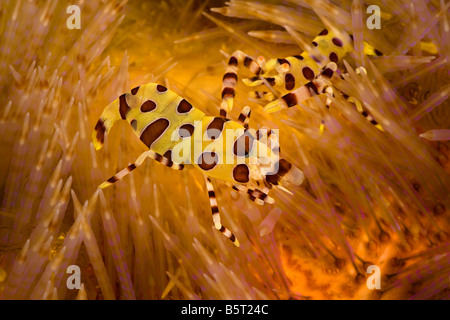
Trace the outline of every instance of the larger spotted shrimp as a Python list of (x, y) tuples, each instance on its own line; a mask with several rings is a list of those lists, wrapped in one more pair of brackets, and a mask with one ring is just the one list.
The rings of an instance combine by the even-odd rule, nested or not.
[(220, 217), (211, 178), (224, 180), (236, 190), (245, 193), (258, 204), (273, 203), (273, 199), (267, 195), (272, 186), (285, 190), (291, 186), (301, 184), (304, 179), (303, 172), (284, 159), (279, 158), (276, 139), (262, 139), (271, 133), (248, 129), (249, 108), (245, 107), (237, 122), (221, 117), (208, 116), (194, 107), (186, 100), (162, 85), (151, 83), (133, 89), (128, 93), (123, 94), (105, 108), (96, 125), (92, 136), (94, 145), (97, 150), (102, 148), (105, 136), (118, 120), (125, 120), (130, 124), (133, 131), (149, 149), (140, 155), (137, 160), (100, 185), (99, 188), (105, 188), (123, 178), (130, 172), (140, 166), (146, 158), (151, 158), (169, 167), (180, 170), (186, 165), (192, 165), (204, 174), (210, 202), (214, 227), (239, 247), (239, 243), (233, 233), (221, 224)]

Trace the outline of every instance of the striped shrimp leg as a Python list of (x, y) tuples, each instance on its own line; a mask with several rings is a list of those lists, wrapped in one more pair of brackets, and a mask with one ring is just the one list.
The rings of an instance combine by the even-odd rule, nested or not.
[(144, 152), (138, 157), (136, 161), (120, 171), (113, 176), (107, 180), (100, 184), (98, 188), (103, 189), (110, 186), (116, 182), (122, 179), (132, 171), (139, 167), (144, 162), (146, 158), (151, 158), (160, 163), (168, 167), (178, 170), (182, 170), (185, 166), (182, 164), (178, 164), (171, 161), (170, 157), (167, 153), (163, 156), (150, 150)]
[(256, 75), (260, 74), (262, 70), (261, 66), (254, 59), (249, 56), (238, 50), (233, 53), (229, 59), (227, 67), (226, 72), (223, 77), (222, 84), (222, 91), (221, 95), (222, 99), (220, 114), (222, 117), (226, 117), (227, 113), (231, 111), (233, 107), (234, 100), (235, 94), (235, 90), (238, 78), (237, 74), (238, 66), (243, 66), (247, 68)]
[(237, 122), (243, 125), (246, 130), (248, 130), (249, 126), (249, 122), (251, 113), (251, 110), (249, 106), (245, 106), (242, 110), (238, 118)]
[(355, 105), (356, 109), (362, 116), (366, 118), (367, 121), (373, 125), (378, 129), (381, 131), (385, 131), (384, 130), (380, 124), (376, 121), (368, 111), (364, 109), (360, 101), (359, 102), (356, 98), (350, 97), (344, 94), (344, 98), (348, 100), (351, 103)]
[(248, 195), (251, 201), (255, 202), (258, 205), (263, 205), (266, 203), (272, 204), (274, 203), (274, 199), (269, 196), (268, 197), (269, 188), (265, 187), (264, 188), (263, 190), (256, 189), (244, 186), (245, 185), (234, 185), (233, 184), (232, 189), (238, 192), (244, 193)]
[(239, 242), (232, 232), (221, 224), (221, 221), (218, 207), (216, 199), (215, 192), (211, 181), (207, 176), (206, 179), (206, 184), (208, 192), (210, 203), (212, 214), (212, 216), (215, 228), (218, 230), (238, 247), (240, 246)]
[[(385, 131), (382, 127), (363, 106), (361, 102), (355, 98), (354, 97), (350, 97), (344, 93), (343, 97), (349, 102), (355, 105), (356, 109), (362, 116), (366, 118), (367, 121), (373, 125), (378, 129), (381, 131)], [(359, 67), (355, 69), (355, 73), (358, 74), (363, 74), (367, 75), (367, 70), (363, 67)], [(383, 55), (379, 51), (375, 49), (377, 53), (377, 55)], [(345, 76), (341, 75), (341, 78), (345, 80)]]

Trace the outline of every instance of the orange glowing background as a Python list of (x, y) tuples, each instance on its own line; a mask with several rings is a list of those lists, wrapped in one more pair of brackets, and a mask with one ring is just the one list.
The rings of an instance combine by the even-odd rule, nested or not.
[[(162, 1), (22, 1), (0, 0), (0, 164), (0, 299), (449, 299), (449, 288), (450, 128), (450, 50), (449, 3), (438, 1), (291, 0), (287, 1)], [(90, 139), (96, 122), (104, 107), (131, 88), (150, 82), (162, 83), (207, 114), (218, 116), (222, 81), (228, 56), (239, 49), (254, 57), (282, 58), (302, 52), (301, 39), (308, 43), (326, 26), (344, 31), (382, 51), (384, 56), (369, 56), (359, 45), (338, 67), (348, 78), (332, 77), (334, 90), (360, 100), (383, 127), (384, 132), (374, 127), (339, 93), (329, 110), (318, 96), (300, 106), (273, 114), (265, 113), (258, 102), (248, 97), (250, 89), (241, 81), (237, 84), (235, 106), (229, 117), (236, 120), (244, 105), (252, 107), (250, 126), (256, 129), (264, 126), (280, 129), (281, 155), (304, 171), (307, 181), (290, 194), (273, 189), (274, 205), (259, 206), (218, 179), (213, 182), (224, 223), (234, 232), (242, 245), (238, 248), (214, 230), (204, 178), (200, 172), (189, 167), (180, 173), (150, 160), (112, 187), (98, 192), (96, 186), (133, 161), (146, 149), (125, 121), (114, 127), (102, 151), (95, 152)], [(381, 29), (368, 29), (366, 8), (373, 3), (380, 8)], [(80, 7), (81, 29), (67, 28), (67, 6), (76, 4)], [(80, 267), (81, 289), (69, 289), (66, 284), (70, 264)], [(380, 268), (380, 290), (367, 287), (368, 269), (372, 264)], [(360, 76), (354, 72), (361, 65), (368, 73)]]

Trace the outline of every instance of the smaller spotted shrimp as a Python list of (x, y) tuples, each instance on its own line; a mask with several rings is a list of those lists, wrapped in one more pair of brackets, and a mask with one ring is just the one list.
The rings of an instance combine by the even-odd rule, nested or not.
[[(352, 37), (341, 31), (339, 36), (325, 29), (312, 41), (312, 51), (280, 59), (271, 59), (266, 62), (265, 57), (259, 57), (255, 59), (239, 50), (234, 52), (229, 59), (227, 67), (222, 82), (222, 92), (221, 115), (225, 116), (232, 109), (238, 77), (238, 68), (243, 67), (249, 70), (254, 76), (242, 80), (248, 87), (256, 87), (262, 85), (267, 85), (280, 93), (278, 98), (270, 91), (251, 91), (249, 96), (267, 103), (264, 107), (265, 112), (271, 113), (296, 106), (308, 99), (314, 94), (326, 94), (328, 98), (326, 103), (327, 109), (331, 103), (329, 97), (333, 96), (333, 89), (330, 84), (330, 80), (338, 68), (337, 63), (346, 55), (353, 50)], [(349, 100), (356, 105), (357, 111), (373, 124), (381, 128), (362, 106), (353, 100)], [(383, 54), (365, 42), (365, 52), (371, 55), (381, 55)]]

